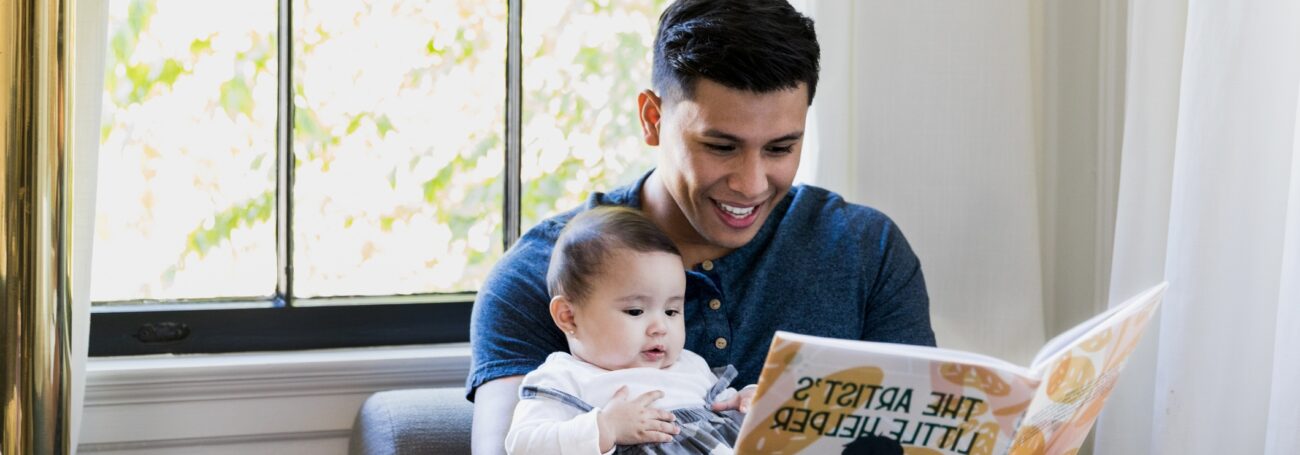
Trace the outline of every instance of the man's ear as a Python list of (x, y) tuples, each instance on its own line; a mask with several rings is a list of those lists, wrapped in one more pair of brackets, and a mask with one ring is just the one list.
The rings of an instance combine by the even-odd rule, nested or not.
[(574, 317), (573, 304), (567, 298), (562, 295), (557, 295), (551, 299), (549, 310), (554, 322), (560, 329), (566, 333), (571, 334), (576, 330), (576, 323)]
[(651, 146), (659, 146), (660, 122), (662, 114), (661, 107), (662, 100), (651, 90), (647, 89), (642, 91), (638, 96), (638, 109), (639, 117), (643, 132), (645, 143)]

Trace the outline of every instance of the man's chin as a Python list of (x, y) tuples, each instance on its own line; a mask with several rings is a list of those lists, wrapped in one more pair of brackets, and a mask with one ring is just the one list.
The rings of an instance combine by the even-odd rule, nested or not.
[(741, 248), (753, 240), (758, 230), (761, 226), (761, 222), (758, 222), (749, 228), (739, 231), (725, 227), (717, 228), (706, 237), (709, 242), (715, 246), (732, 250)]

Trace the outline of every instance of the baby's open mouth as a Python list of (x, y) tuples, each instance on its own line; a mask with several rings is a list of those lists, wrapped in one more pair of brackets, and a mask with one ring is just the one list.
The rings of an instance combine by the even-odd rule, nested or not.
[(658, 360), (663, 358), (666, 354), (666, 349), (661, 346), (654, 346), (650, 348), (643, 350), (641, 353), (643, 357), (649, 360)]

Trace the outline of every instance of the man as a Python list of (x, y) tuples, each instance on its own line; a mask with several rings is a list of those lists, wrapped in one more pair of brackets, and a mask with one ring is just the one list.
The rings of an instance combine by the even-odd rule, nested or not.
[[(662, 14), (653, 53), (653, 87), (637, 96), (645, 144), (659, 147), (658, 167), (628, 187), (593, 194), (584, 206), (545, 221), (529, 231), (501, 260), (479, 293), (471, 325), (473, 363), (467, 383), (467, 396), (476, 403), (473, 432), (475, 453), (501, 453), (522, 376), (538, 366), (551, 352), (566, 351), (565, 339), (550, 319), (545, 277), (552, 246), (561, 228), (579, 211), (598, 205), (623, 205), (643, 211), (680, 249), (687, 275), (686, 348), (704, 357), (711, 366), (734, 365), (740, 372), (735, 384), (756, 383), (775, 330), (841, 338), (933, 345), (925, 286), (918, 261), (898, 228), (881, 212), (848, 203), (835, 194), (810, 186), (791, 187), (799, 163), (807, 113), (817, 85), (819, 50), (812, 22), (782, 0), (678, 0)], [(738, 399), (721, 406), (737, 408)]]

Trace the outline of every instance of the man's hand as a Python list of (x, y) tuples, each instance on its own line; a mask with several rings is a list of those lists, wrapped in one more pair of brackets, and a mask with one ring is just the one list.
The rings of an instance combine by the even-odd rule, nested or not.
[(742, 413), (748, 413), (751, 406), (756, 389), (755, 387), (745, 387), (730, 398), (726, 400), (713, 403), (712, 408), (715, 411), (736, 410)]
[(671, 412), (651, 407), (650, 404), (664, 396), (662, 391), (651, 391), (631, 400), (627, 399), (628, 391), (626, 385), (617, 391), (604, 409), (600, 410), (597, 417), (599, 432), (599, 445), (602, 453), (612, 450), (615, 444), (625, 445), (660, 442), (668, 442), (681, 431), (674, 422), (675, 418)]

